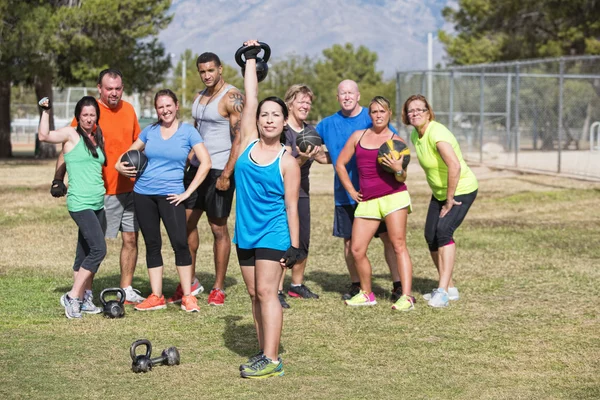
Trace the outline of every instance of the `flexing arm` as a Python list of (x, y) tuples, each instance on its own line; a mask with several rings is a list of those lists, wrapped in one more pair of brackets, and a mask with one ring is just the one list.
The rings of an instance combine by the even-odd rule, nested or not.
[(216, 182), (216, 189), (223, 191), (228, 190), (230, 186), (230, 178), (233, 173), (234, 166), (239, 154), (240, 141), (241, 117), (244, 106), (244, 97), (238, 90), (233, 89), (228, 92), (228, 94), (226, 102), (227, 112), (229, 116), (230, 127), (230, 131), (233, 136), (232, 146), (230, 151), (230, 155), (221, 175)]
[(335, 169), (340, 181), (346, 190), (355, 201), (360, 202), (362, 199), (362, 194), (354, 188), (346, 168), (346, 164), (350, 162), (355, 153), (356, 142), (362, 133), (362, 131), (355, 131), (347, 141), (342, 150), (336, 162)]
[(448, 175), (447, 190), (446, 203), (442, 208), (440, 214), (440, 218), (442, 218), (449, 213), (453, 206), (463, 204), (454, 200), (455, 192), (460, 178), (461, 168), (458, 158), (451, 145), (447, 142), (440, 141), (435, 144), (441, 157), (448, 168)]

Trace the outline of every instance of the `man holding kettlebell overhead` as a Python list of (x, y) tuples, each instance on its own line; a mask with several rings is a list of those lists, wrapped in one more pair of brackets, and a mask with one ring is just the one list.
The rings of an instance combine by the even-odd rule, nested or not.
[[(192, 105), (192, 117), (208, 151), (212, 162), (212, 168), (204, 181), (192, 196), (185, 202), (186, 208), (188, 243), (192, 257), (192, 294), (199, 294), (203, 289), (195, 275), (196, 259), (199, 242), (197, 224), (203, 213), (205, 213), (214, 238), (213, 246), (215, 270), (215, 281), (207, 300), (209, 305), (222, 306), (226, 296), (224, 291), (225, 281), (231, 246), (231, 241), (227, 225), (227, 221), (231, 211), (235, 186), (233, 172), (238, 153), (241, 116), (244, 105), (244, 98), (238, 89), (225, 82), (222, 75), (223, 67), (218, 55), (206, 51), (197, 58), (197, 68), (205, 89), (199, 92)], [(191, 157), (189, 167), (184, 177), (186, 188), (193, 178), (198, 167), (198, 159)], [(170, 304), (181, 301), (181, 289), (178, 285), (175, 295), (167, 300)]]
[[(114, 167), (118, 159), (138, 137), (140, 129), (135, 110), (131, 104), (122, 100), (124, 87), (121, 72), (113, 67), (100, 72), (98, 79), (99, 98), (98, 103), (101, 110), (101, 117), (98, 123), (104, 135), (107, 164), (102, 169), (102, 174), (106, 191), (104, 201), (107, 223), (105, 238), (115, 238), (121, 230), (122, 242), (120, 257), (120, 287), (124, 289), (126, 296), (125, 304), (136, 304), (142, 302), (145, 298), (141, 296), (139, 291), (132, 288), (132, 283), (138, 256), (138, 233), (139, 229), (134, 211), (133, 200), (133, 181), (119, 174)], [(66, 188), (63, 182), (66, 170), (62, 151), (57, 161), (56, 170), (50, 193), (55, 197), (63, 197), (66, 193)], [(93, 296), (90, 290), (85, 296)], [(75, 119), (71, 125), (76, 124)]]

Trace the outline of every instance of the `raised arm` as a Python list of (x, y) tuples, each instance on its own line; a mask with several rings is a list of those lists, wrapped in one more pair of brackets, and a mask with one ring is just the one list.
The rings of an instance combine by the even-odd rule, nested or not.
[(223, 191), (228, 190), (230, 186), (230, 178), (233, 173), (234, 167), (238, 157), (240, 149), (240, 142), (241, 136), (240, 132), (241, 128), (241, 122), (242, 112), (244, 108), (244, 97), (237, 89), (233, 89), (228, 92), (226, 107), (229, 117), (230, 127), (230, 131), (233, 137), (232, 145), (229, 158), (224, 168), (222, 173), (216, 181), (216, 189)]
[[(244, 86), (246, 99), (241, 119), (240, 138), (240, 149), (242, 150), (246, 148), (250, 142), (257, 138), (258, 138), (258, 130), (256, 124), (256, 114), (258, 107), (258, 81), (256, 71), (256, 58), (248, 58), (246, 55), (246, 62), (244, 78)], [(243, 43), (246, 46), (256, 46), (258, 51), (261, 51), (257, 40), (251, 40)]]
[[(50, 102), (48, 98), (43, 98), (38, 104), (42, 107), (42, 111), (38, 127), (38, 137), (40, 141), (56, 144), (64, 144), (70, 141), (73, 146), (73, 141), (77, 133), (73, 127), (65, 127), (57, 130), (51, 131), (49, 122), (50, 114), (49, 110), (50, 108)], [(67, 151), (70, 150), (68, 147)]]
[(346, 168), (346, 164), (350, 162), (355, 153), (356, 143), (362, 131), (356, 131), (350, 136), (337, 159), (335, 167), (336, 172), (341, 182), (345, 189), (354, 200), (358, 202), (362, 201), (362, 194), (354, 188)]

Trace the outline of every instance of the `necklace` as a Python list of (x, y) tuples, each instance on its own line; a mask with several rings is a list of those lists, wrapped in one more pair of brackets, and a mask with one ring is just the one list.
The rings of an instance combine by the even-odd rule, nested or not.
[[(204, 115), (206, 111), (206, 109), (214, 96), (219, 93), (225, 84), (225, 80), (221, 80), (222, 83), (218, 89), (214, 91), (208, 99), (206, 104), (204, 106), (202, 113), (198, 119), (200, 124), (196, 127), (199, 133), (203, 120)], [(198, 108), (206, 92), (206, 89), (201, 92), (201, 93), (197, 103), (196, 104), (195, 113), (193, 114), (197, 114), (198, 110)]]

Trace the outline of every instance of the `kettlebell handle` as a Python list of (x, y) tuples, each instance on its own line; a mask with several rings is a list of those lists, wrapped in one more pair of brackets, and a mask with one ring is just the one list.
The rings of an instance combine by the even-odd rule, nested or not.
[[(235, 56), (235, 61), (240, 67), (244, 67), (246, 63), (245, 57), (242, 57), (245, 52), (249, 49), (256, 46), (242, 46), (236, 51)], [(267, 62), (270, 58), (271, 52), (269, 45), (263, 42), (258, 42), (260, 46), (264, 53), (261, 59), (263, 62)]]
[(130, 348), (130, 355), (132, 360), (135, 361), (137, 356), (136, 351), (137, 347), (144, 345), (146, 346), (146, 352), (145, 356), (149, 359), (150, 359), (152, 350), (152, 346), (150, 341), (147, 339), (140, 339), (133, 342)]
[(100, 300), (103, 306), (106, 306), (107, 302), (105, 298), (105, 295), (109, 293), (119, 293), (121, 297), (117, 300), (121, 306), (125, 304), (126, 294), (123, 288), (106, 288), (100, 292)]

